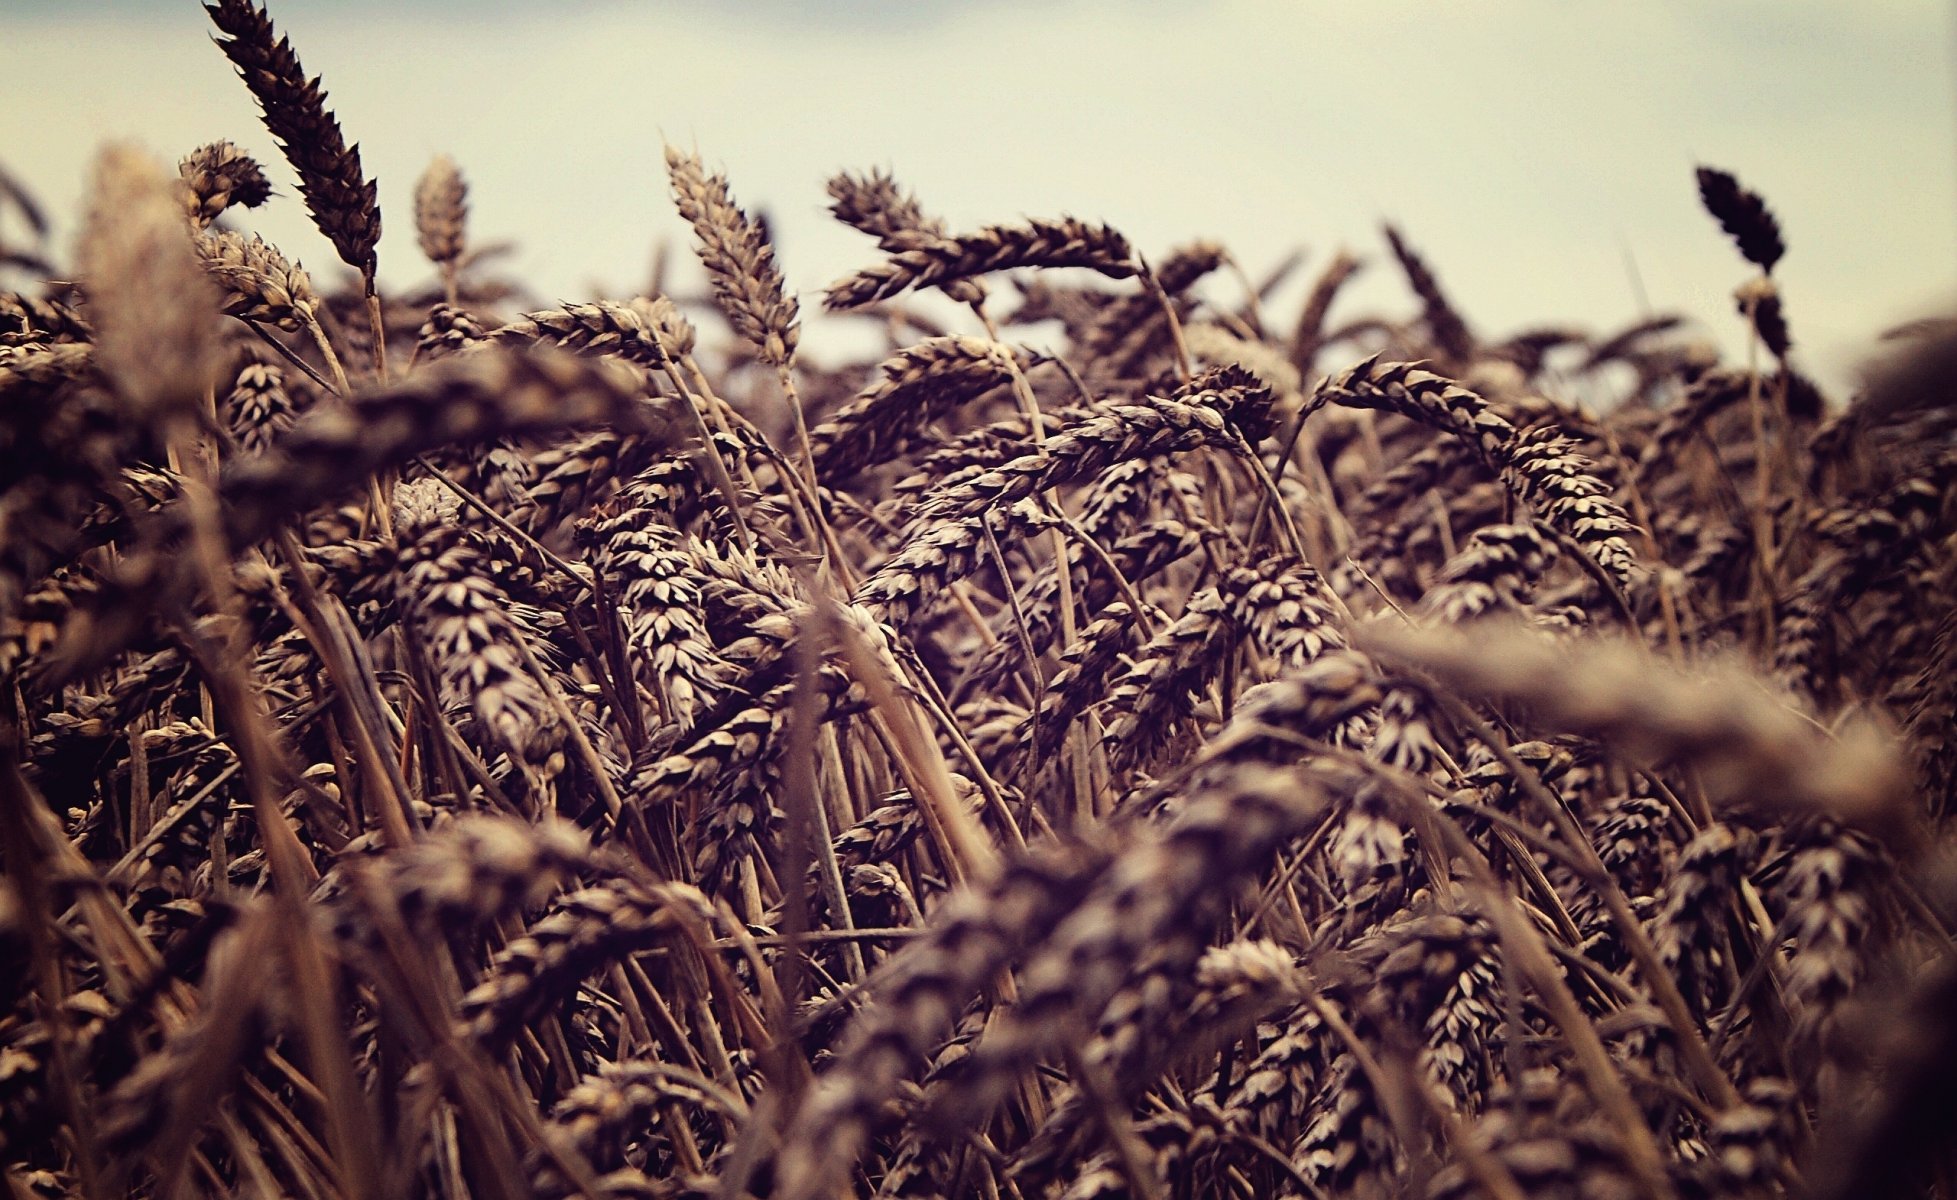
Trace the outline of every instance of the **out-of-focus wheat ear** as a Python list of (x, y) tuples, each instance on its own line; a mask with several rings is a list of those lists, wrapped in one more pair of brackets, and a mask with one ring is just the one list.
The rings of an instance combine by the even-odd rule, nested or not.
[[(321, 502), (345, 496), (376, 471), (440, 446), (602, 424), (642, 432), (661, 444), (678, 446), (684, 438), (668, 405), (647, 397), (641, 373), (628, 365), (540, 350), (527, 353), (478, 353), (418, 371), (397, 383), (356, 393), (348, 403), (314, 408), (261, 454), (227, 463), (219, 482), (224, 534), (236, 553), (274, 533), (283, 522)], [(126, 558), (109, 573), (96, 604), (70, 622), (45, 668), (55, 675), (101, 663), (135, 636), (174, 571), (167, 555), (151, 554)], [(157, 545), (166, 544), (189, 528), (180, 505), (158, 514)]]
[(1712, 418), (1733, 405), (1745, 401), (1757, 378), (1750, 372), (1721, 368), (1701, 374), (1665, 413), (1640, 452), (1636, 468), (1637, 481), (1640, 487), (1650, 487), (1667, 471), (1676, 469), (1680, 455)]
[(1345, 285), (1362, 267), (1363, 262), (1342, 248), (1319, 275), (1308, 295), (1291, 338), (1288, 352), (1291, 362), (1301, 373), (1308, 372), (1320, 348), (1324, 345), (1327, 319), (1332, 305)]
[(550, 819), (532, 823), (507, 816), (463, 815), (405, 847), (391, 847), (380, 857), (354, 860), (351, 870), (327, 880), (314, 901), (323, 905), (332, 936), (342, 944), (380, 954), (394, 953), (373, 925), (371, 897), (384, 897), (414, 931), (430, 936), (461, 936), (512, 909), (541, 901), (565, 878), (591, 867), (593, 854), (588, 837), (567, 822)]
[(288, 261), (278, 250), (259, 239), (221, 230), (196, 239), (197, 252), (211, 277), (224, 291), (221, 301), (224, 312), (246, 321), (274, 325), (287, 331), (316, 325), (319, 302), (305, 269)]
[(942, 1035), (974, 995), (1078, 904), (1107, 868), (1112, 857), (1103, 846), (1047, 845), (1007, 864), (989, 883), (953, 894), (932, 915), (931, 928), (880, 967), (866, 985), (870, 1000), (844, 1032), (832, 1064), (821, 1074), (786, 1128), (776, 1166), (776, 1200), (814, 1200), (835, 1194), (835, 1183), (851, 1169), (889, 1100), (906, 1080), (916, 1076)]
[(71, 306), (57, 301), (29, 296), (16, 292), (0, 292), (0, 348), (42, 343), (87, 342), (93, 338), (93, 329), (85, 318)]
[(140, 1152), (149, 1151), (165, 1178), (182, 1178), (188, 1152), (199, 1130), (222, 1099), (233, 1092), (240, 1063), (252, 1055), (265, 1019), (277, 973), (264, 970), (266, 958), (276, 954), (278, 924), (268, 905), (248, 908), (237, 929), (218, 939), (211, 956), (196, 1015), (170, 1032), (158, 1048), (142, 1058), (101, 1101), (103, 1144), (129, 1167)]
[(1762, 276), (1748, 281), (1735, 291), (1735, 303), (1740, 314), (1748, 319), (1761, 341), (1775, 357), (1785, 363), (1792, 344), (1779, 288), (1771, 278)]
[(199, 229), (206, 229), (228, 208), (235, 205), (256, 209), (271, 196), (271, 188), (259, 163), (229, 141), (219, 141), (199, 147), (179, 162), (178, 171), (186, 187), (185, 206), (191, 222)]
[(1542, 724), (1597, 737), (1639, 760), (1696, 763), (1707, 791), (1716, 799), (1744, 798), (1829, 814), (1895, 842), (1908, 837), (1907, 782), (1895, 741), (1865, 724), (1847, 724), (1833, 738), (1793, 707), (1764, 680), (1736, 666), (1701, 673), (1665, 666), (1626, 641), (1554, 639), (1513, 626), (1482, 622), (1471, 632), (1374, 626), (1355, 640), (1376, 656), (1414, 665), (1470, 698), (1529, 704)]
[(446, 155), (436, 155), (417, 183), (414, 200), (415, 220), (419, 245), (426, 256), (440, 269), (447, 303), (457, 303), (457, 274), (466, 246), (467, 186), (456, 164)]
[(95, 347), (86, 342), (57, 342), (48, 344), (30, 343), (19, 346), (0, 346), (0, 397), (6, 397), (10, 404), (20, 404), (30, 400), (38, 402), (67, 387), (93, 377), (97, 367)]
[(1837, 1012), (1876, 961), (1879, 904), (1886, 883), (1892, 876), (1893, 864), (1868, 840), (1826, 822), (1801, 834), (1779, 888), (1786, 905), (1786, 922), (1791, 951), (1781, 972), (1793, 1012), (1793, 1033), (1804, 1046), (1824, 1049)]
[(1711, 167), (1701, 166), (1695, 169), (1698, 188), (1703, 205), (1733, 240), (1744, 258), (1769, 273), (1784, 253), (1785, 248), (1778, 223), (1760, 195), (1744, 187), (1731, 173)]
[(349, 147), (335, 116), (327, 109), (318, 78), (308, 78), (288, 40), (277, 35), (268, 13), (250, 0), (219, 0), (204, 7), (223, 37), (216, 40), (260, 105), (266, 127), (274, 135), (298, 176), (300, 189), (317, 227), (333, 244), (343, 261), (360, 273), (368, 295), (374, 294), (377, 244), (381, 230), (375, 183), (364, 176), (357, 145)]
[(755, 348), (765, 363), (783, 369), (792, 362), (799, 336), (799, 310), (794, 298), (786, 290), (765, 230), (734, 202), (725, 176), (707, 173), (699, 157), (668, 145), (664, 152), (678, 210), (695, 230), (701, 258), (718, 301), (737, 333)]
[(1442, 290), (1438, 280), (1423, 258), (1405, 240), (1397, 228), (1390, 224), (1384, 227), (1385, 235), (1413, 290), (1422, 301), (1429, 334), (1437, 348), (1456, 364), (1464, 364), (1474, 355), (1475, 341), (1465, 321)]
[(141, 420), (159, 420), (188, 413), (200, 403), (220, 368), (217, 297), (197, 262), (175, 183), (157, 161), (128, 145), (111, 145), (98, 156), (93, 179), (93, 197), (80, 244), (80, 264), (95, 326), (95, 363)]
[(892, 254), (886, 261), (832, 284), (826, 293), (826, 307), (840, 312), (891, 298), (912, 287), (943, 286), (946, 282), (998, 271), (1029, 267), (1084, 267), (1116, 279), (1133, 277), (1142, 270), (1128, 241), (1114, 229), (1069, 218), (1037, 219), (1015, 226), (987, 226), (975, 233), (937, 240)]

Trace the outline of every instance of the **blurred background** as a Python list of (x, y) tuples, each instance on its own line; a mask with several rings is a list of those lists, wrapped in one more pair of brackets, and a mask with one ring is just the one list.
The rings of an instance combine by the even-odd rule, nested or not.
[[(818, 361), (860, 351), (855, 330), (819, 318), (819, 288), (876, 258), (871, 242), (827, 217), (824, 181), (839, 169), (888, 168), (955, 231), (1026, 215), (1070, 214), (1114, 224), (1153, 258), (1196, 236), (1222, 241), (1255, 278), (1302, 248), (1306, 265), (1271, 302), (1287, 314), (1316, 269), (1343, 245), (1373, 261), (1341, 306), (1414, 309), (1380, 235), (1381, 220), (1397, 222), (1480, 333), (1498, 335), (1549, 322), (1610, 330), (1653, 311), (1684, 312), (1736, 358), (1746, 342), (1730, 293), (1749, 272), (1697, 202), (1691, 168), (1700, 161), (1730, 170), (1772, 204), (1791, 248), (1778, 272), (1800, 364), (1843, 398), (1880, 331), (1957, 301), (1957, 7), (1933, 0), (1587, 3), (1523, 0), (1447, 5), (1380, 0), (1136, 0), (559, 3), (275, 0), (270, 7), (381, 186), (383, 283), (412, 288), (433, 276), (413, 243), (411, 188), (434, 153), (453, 155), (469, 180), (472, 242), (514, 240), (520, 249), (498, 271), (526, 282), (540, 303), (643, 289), (657, 245), (689, 248), (665, 184), (661, 138), (698, 149), (751, 211), (765, 213), (810, 327), (804, 350)], [(263, 161), (282, 195), (241, 220), (327, 280), (339, 269), (329, 246), (310, 226), (284, 164), (194, 0), (0, 1), (0, 163), (32, 189), (56, 223), (57, 260), (67, 262), (93, 151), (106, 138), (134, 138), (170, 162), (207, 140), (232, 139)]]

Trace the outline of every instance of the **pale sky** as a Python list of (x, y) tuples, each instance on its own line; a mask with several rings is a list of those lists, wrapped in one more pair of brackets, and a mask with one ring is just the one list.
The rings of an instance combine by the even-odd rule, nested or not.
[[(824, 284), (875, 259), (871, 243), (826, 216), (823, 183), (836, 169), (890, 168), (956, 230), (1027, 215), (1071, 214), (1114, 224), (1153, 257), (1194, 236), (1223, 241), (1256, 275), (1299, 245), (1311, 259), (1276, 307), (1288, 315), (1306, 278), (1342, 243), (1377, 260), (1342, 312), (1412, 308), (1377, 232), (1382, 218), (1399, 222), (1480, 333), (1496, 336), (1538, 323), (1576, 323), (1607, 332), (1642, 313), (1629, 262), (1652, 309), (1685, 311), (1736, 354), (1743, 340), (1729, 295), (1748, 270), (1696, 202), (1691, 168), (1701, 161), (1729, 169), (1770, 200), (1790, 245), (1779, 275), (1801, 362), (1841, 392), (1876, 332), (1957, 300), (1957, 19), (1943, 1), (1492, 0), (1446, 4), (1379, 0), (1074, 0), (947, 2), (381, 3), (376, 0), (274, 0), (271, 9), (381, 184), (383, 282), (410, 287), (429, 276), (412, 234), (411, 186), (434, 152), (452, 154), (470, 182), (472, 237), (522, 243), (509, 269), (547, 301), (637, 288), (657, 240), (685, 234), (666, 194), (661, 137), (698, 148), (749, 208), (768, 211), (786, 274), (812, 316)], [(107, 138), (134, 138), (171, 161), (204, 141), (229, 138), (260, 157), (283, 194), (245, 221), (321, 276), (334, 271), (333, 251), (308, 223), (286, 168), (193, 0), (0, 1), (0, 160), (61, 219), (65, 257), (94, 147)], [(845, 333), (813, 321), (804, 344), (817, 359), (855, 351)]]

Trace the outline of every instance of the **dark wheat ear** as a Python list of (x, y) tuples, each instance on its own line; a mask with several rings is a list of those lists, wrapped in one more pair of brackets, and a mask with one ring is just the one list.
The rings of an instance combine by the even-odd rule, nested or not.
[(335, 116), (327, 109), (318, 78), (308, 78), (287, 39), (277, 36), (268, 14), (249, 0), (219, 0), (205, 8), (224, 37), (216, 40), (262, 108), (264, 124), (275, 137), (298, 176), (300, 189), (317, 227), (332, 242), (343, 261), (360, 272), (368, 294), (373, 295), (377, 245), (381, 227), (374, 182), (364, 177), (357, 145), (348, 147)]
[(1120, 233), (1106, 226), (1063, 218), (1055, 220), (1030, 220), (1018, 226), (988, 226), (973, 234), (934, 239), (893, 254), (884, 262), (836, 282), (827, 289), (825, 306), (839, 312), (891, 298), (910, 288), (938, 286), (992, 272), (1029, 267), (1087, 267), (1113, 279), (1128, 278), (1141, 272), (1132, 247)]
[(1730, 173), (1703, 165), (1695, 170), (1702, 203), (1733, 240), (1745, 258), (1769, 274), (1785, 250), (1778, 223), (1760, 195), (1746, 188)]

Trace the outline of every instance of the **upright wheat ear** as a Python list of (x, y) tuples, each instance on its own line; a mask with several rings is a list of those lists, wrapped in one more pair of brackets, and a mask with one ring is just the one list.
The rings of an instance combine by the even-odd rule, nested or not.
[(357, 145), (348, 147), (336, 118), (326, 107), (318, 77), (308, 78), (288, 40), (277, 36), (268, 13), (250, 0), (219, 0), (204, 7), (223, 35), (217, 42), (260, 105), (267, 130), (275, 136), (299, 179), (299, 187), (317, 227), (331, 241), (343, 261), (360, 273), (370, 295), (373, 291), (376, 266), (375, 249), (382, 230), (374, 182), (364, 178)]
[(725, 176), (707, 173), (698, 157), (668, 145), (665, 152), (676, 204), (695, 232), (701, 256), (717, 300), (738, 334), (750, 343), (769, 366), (784, 367), (792, 360), (799, 337), (799, 309), (793, 297), (787, 293), (765, 231), (734, 202)]
[(1733, 240), (1744, 258), (1769, 273), (1785, 252), (1785, 247), (1777, 221), (1762, 196), (1744, 187), (1731, 173), (1702, 165), (1695, 172), (1703, 205)]
[(96, 363), (143, 421), (192, 412), (213, 385), (218, 364), (218, 297), (198, 264), (176, 183), (159, 163), (132, 147), (117, 144), (104, 150), (95, 163), (90, 207), (80, 244), (80, 263), (95, 329)]

